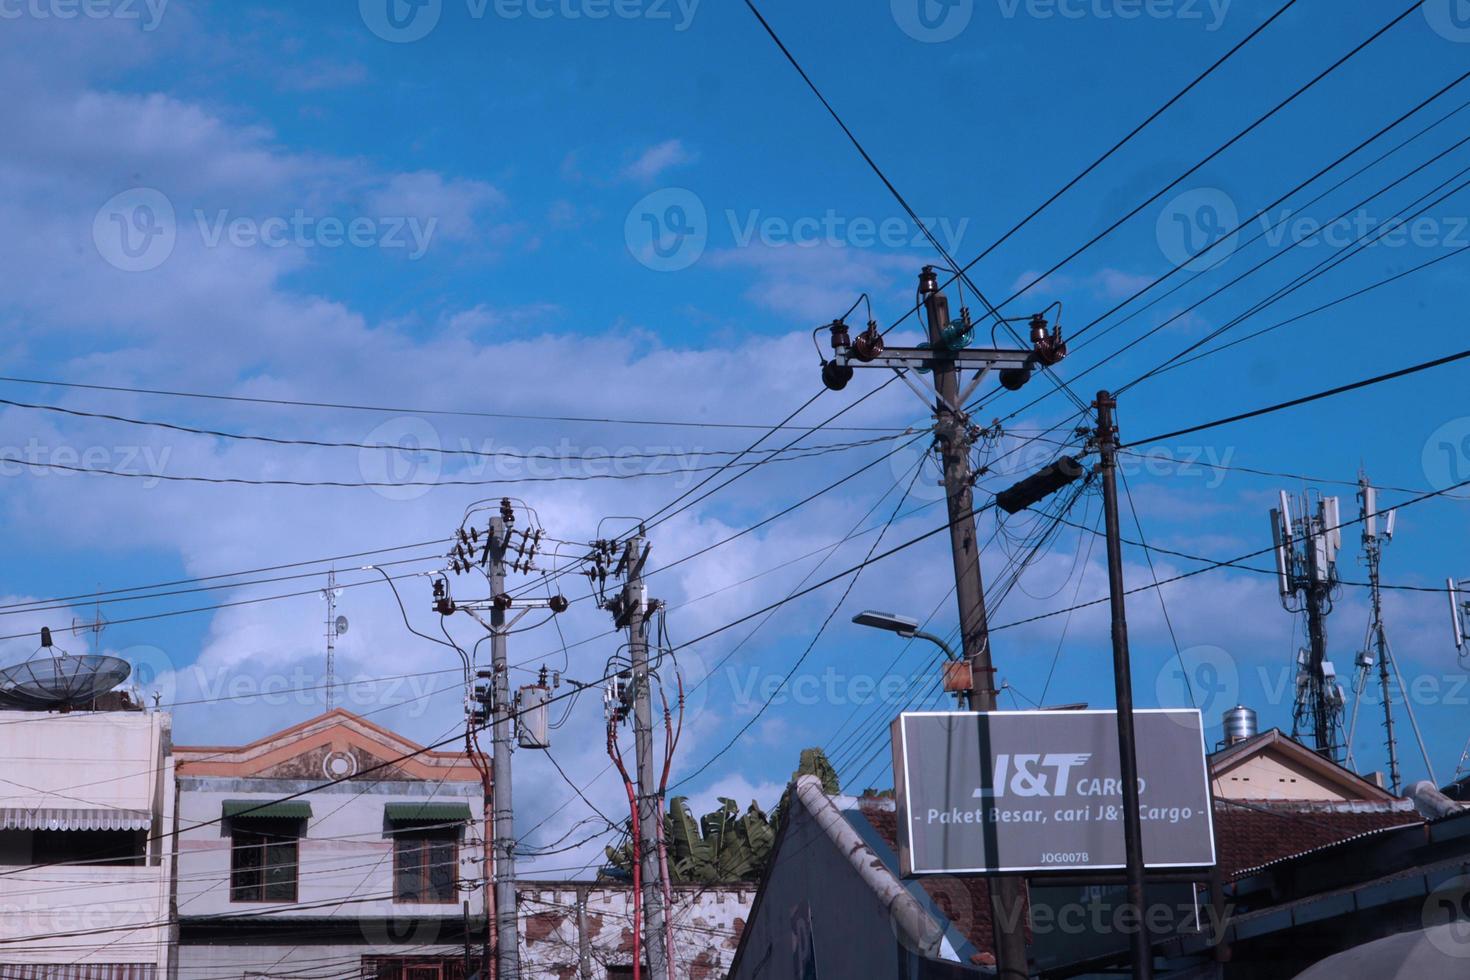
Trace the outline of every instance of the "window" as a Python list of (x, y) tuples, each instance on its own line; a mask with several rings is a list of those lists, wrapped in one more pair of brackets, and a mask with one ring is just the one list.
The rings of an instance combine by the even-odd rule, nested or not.
[(406, 903), (452, 903), (458, 900), (458, 853), (459, 827), (428, 829), (402, 828), (395, 833), (394, 855), (394, 901)]
[(391, 957), (369, 956), (362, 959), (362, 976), (371, 980), (464, 980), (465, 976), (463, 957)]
[(232, 829), (231, 902), (296, 902), (297, 894), (299, 821), (252, 821), (240, 820)]
[(10, 829), (0, 831), (0, 865), (28, 865), (84, 862), (96, 865), (141, 865), (145, 863), (148, 832), (143, 830), (31, 830)]

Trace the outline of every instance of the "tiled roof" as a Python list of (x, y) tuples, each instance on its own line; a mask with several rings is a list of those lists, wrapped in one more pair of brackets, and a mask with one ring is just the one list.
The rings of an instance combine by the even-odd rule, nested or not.
[(1317, 806), (1288, 803), (1230, 801), (1221, 800), (1216, 803), (1216, 835), (1220, 868), (1227, 879), (1268, 863), (1390, 827), (1423, 822), (1417, 813), (1394, 804), (1359, 803), (1350, 807), (1329, 805)]

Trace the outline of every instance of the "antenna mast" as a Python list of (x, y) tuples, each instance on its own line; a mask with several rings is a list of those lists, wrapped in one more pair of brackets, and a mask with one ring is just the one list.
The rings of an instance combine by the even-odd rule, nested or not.
[(1337, 764), (1342, 762), (1343, 746), (1339, 738), (1345, 698), (1334, 667), (1327, 655), (1326, 617), (1332, 610), (1332, 594), (1338, 584), (1336, 558), (1341, 546), (1341, 536), (1338, 498), (1309, 494), (1295, 501), (1300, 517), (1292, 517), (1292, 500), (1283, 490), (1278, 508), (1271, 511), (1279, 590), (1284, 608), (1291, 613), (1306, 613), (1310, 646), (1299, 651), (1292, 733), (1293, 739), (1310, 727), (1315, 751)]
[(1351, 747), (1359, 706), (1376, 659), (1379, 672), (1390, 787), (1395, 796), (1400, 795), (1402, 784), (1394, 722), (1390, 670), (1394, 669), (1386, 637), (1382, 611), (1380, 579), (1380, 566), (1383, 546), (1392, 540), (1395, 511), (1388, 512), (1383, 536), (1379, 536), (1376, 490), (1370, 483), (1366, 474), (1360, 473), (1358, 496), (1361, 514), (1363, 559), (1369, 570), (1370, 590), (1370, 620), (1364, 647), (1357, 657), (1358, 678), (1355, 687), (1356, 697), (1348, 740)]
[(334, 569), (328, 569), (327, 586), (322, 593), (327, 603), (326, 632), (325, 702), (327, 710), (332, 710), (334, 699), (335, 675), (335, 641), (340, 628), (336, 612), (336, 599), (341, 591), (336, 585)]

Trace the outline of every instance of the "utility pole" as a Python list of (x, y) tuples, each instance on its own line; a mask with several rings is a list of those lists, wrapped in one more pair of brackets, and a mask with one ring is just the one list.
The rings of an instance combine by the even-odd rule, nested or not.
[(500, 598), (507, 595), (505, 584), (505, 558), (508, 542), (508, 515), (503, 513), (491, 522), (486, 548), (489, 582), (492, 598), (489, 624), (492, 635), (493, 746), (492, 755), (493, 790), (494, 880), (497, 957), (497, 977), (501, 980), (516, 980), (520, 977), (515, 876), (512, 764), (513, 733), (511, 720), (505, 611), (509, 604)]
[(1296, 738), (1310, 725), (1315, 751), (1337, 764), (1342, 762), (1342, 746), (1339, 735), (1345, 698), (1333, 664), (1328, 657), (1326, 619), (1332, 608), (1332, 595), (1338, 584), (1337, 557), (1341, 544), (1339, 501), (1337, 497), (1318, 497), (1314, 513), (1310, 496), (1299, 501), (1301, 517), (1293, 519), (1290, 499), (1283, 491), (1278, 508), (1271, 510), (1279, 589), (1284, 607), (1291, 613), (1304, 612), (1307, 618), (1308, 648), (1299, 652), (1292, 737)]
[[(959, 664), (946, 664), (945, 686), (948, 691), (964, 694), (970, 711), (995, 711), (996, 689), (974, 512), (971, 449), (978, 433), (963, 407), (980, 384), (995, 373), (1003, 388), (1014, 392), (1024, 386), (1038, 367), (1051, 367), (1068, 353), (1059, 326), (1051, 330), (1042, 312), (1022, 319), (1029, 322), (1031, 349), (972, 348), (974, 328), (967, 309), (961, 308), (959, 319), (952, 319), (934, 267), (925, 265), (919, 276), (918, 293), (927, 318), (928, 343), (916, 348), (890, 348), (872, 319), (855, 339), (842, 319), (830, 324), (832, 358), (822, 360), (822, 382), (831, 390), (843, 390), (853, 377), (855, 368), (889, 369), (895, 372), (934, 412), (934, 438), (941, 454), (948, 510), (957, 603), (963, 644)], [(1023, 980), (1030, 975), (1024, 929), (1025, 884), (1022, 878), (1007, 876), (988, 879), (998, 976), (1004, 980)], [(933, 389), (927, 392), (913, 375), (932, 371)], [(970, 369), (976, 373), (962, 389), (961, 374)], [(988, 746), (980, 746), (982, 759), (988, 756)]]
[[(548, 609), (555, 615), (568, 609), (568, 601), (560, 595), (544, 598), (512, 597), (506, 589), (507, 568), (523, 573), (532, 571), (542, 530), (521, 531), (519, 544), (513, 543), (515, 516), (510, 500), (503, 497), (485, 532), (462, 526), (457, 530), (448, 569), (458, 575), (478, 566), (489, 584), (489, 598), (457, 602), (452, 596), (448, 577), (435, 577), (433, 607), (442, 617), (465, 611), (491, 634), (491, 669), (477, 672), (482, 681), (489, 680), (488, 691), (477, 686), (467, 698), (472, 733), (484, 722), (487, 707), (493, 735), (490, 834), (492, 838), (495, 957), (497, 980), (519, 980), (518, 915), (515, 885), (515, 835), (513, 815), (512, 753), (515, 745), (516, 705), (509, 685), (507, 637), (515, 625), (532, 609)], [(515, 552), (508, 563), (507, 555), (514, 546)]]
[(1152, 950), (1148, 932), (1145, 899), (1145, 879), (1134, 721), (1130, 656), (1128, 643), (1116, 472), (1118, 436), (1113, 414), (1117, 403), (1108, 391), (1099, 391), (1095, 405), (1098, 415), (1097, 441), (1101, 459), (1110, 595), (1111, 625), (1126, 858), (1127, 902), (1137, 913), (1137, 924), (1130, 937), (1133, 961), (1133, 975), (1136, 980), (1151, 980), (1153, 975)]
[[(971, 456), (972, 441), (971, 424), (961, 407), (959, 366), (953, 360), (935, 363), (934, 433), (941, 453), (963, 655), (971, 675), (968, 705), (971, 711), (993, 711), (996, 707), (995, 671), (992, 662), (973, 500)], [(1003, 980), (1030, 977), (1023, 923), (1024, 887), (1021, 879), (1010, 876), (991, 879), (989, 887), (998, 975)], [(951, 327), (947, 298), (938, 289), (933, 270), (927, 267), (919, 282), (925, 308), (931, 348), (944, 350)]]
[(655, 605), (648, 600), (642, 574), (650, 549), (641, 529), (627, 541), (615, 573), (625, 579), (623, 591), (607, 604), (617, 627), (628, 629), (636, 764), (639, 855), (646, 950), (651, 980), (673, 980), (665, 898), (664, 863), (659, 852), (662, 845), (659, 781), (655, 770), (650, 679), (647, 634), (647, 615)]

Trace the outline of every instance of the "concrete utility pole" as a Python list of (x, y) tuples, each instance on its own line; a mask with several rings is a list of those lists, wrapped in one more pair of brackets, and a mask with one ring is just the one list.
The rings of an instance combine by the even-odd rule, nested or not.
[(632, 671), (633, 709), (639, 826), (641, 879), (645, 929), (645, 947), (651, 980), (673, 980), (664, 896), (666, 891), (660, 849), (662, 844), (659, 781), (655, 766), (646, 618), (651, 609), (642, 575), (650, 551), (641, 530), (628, 540), (619, 565), (625, 584), (621, 594), (610, 604), (617, 626), (629, 630), (629, 652)]
[[(953, 321), (934, 266), (925, 266), (919, 276), (919, 295), (927, 316), (929, 342), (920, 348), (889, 348), (874, 321), (855, 339), (842, 319), (830, 324), (833, 357), (822, 362), (822, 380), (830, 390), (843, 390), (859, 367), (893, 370), (935, 413), (934, 433), (942, 458), (947, 499), (958, 610), (963, 642), (960, 664), (946, 666), (946, 690), (965, 694), (969, 709), (977, 711), (995, 711), (997, 693), (991, 655), (974, 509), (970, 452), (977, 433), (963, 407), (980, 384), (996, 372), (1001, 386), (1013, 392), (1024, 386), (1037, 368), (1047, 368), (1061, 361), (1068, 352), (1059, 327), (1051, 331), (1042, 313), (1029, 317), (1031, 349), (971, 348), (974, 327), (966, 309)], [(1030, 975), (1024, 932), (1024, 878), (1001, 877), (989, 879), (998, 975), (1005, 980), (1022, 980)], [(912, 376), (915, 372), (932, 371), (933, 389), (927, 392)], [(970, 369), (976, 373), (962, 390), (961, 374)], [(981, 758), (988, 757), (988, 746), (981, 745)]]
[(516, 980), (520, 977), (515, 876), (515, 838), (513, 814), (512, 773), (513, 730), (508, 672), (505, 609), (505, 559), (508, 542), (508, 528), (504, 515), (492, 519), (487, 550), (489, 583), (491, 591), (490, 627), (492, 635), (493, 739), (493, 825), (495, 862), (494, 877), (497, 954), (497, 976), (502, 980)]
[(441, 617), (464, 611), (491, 634), (491, 669), (477, 671), (479, 679), (489, 681), (488, 691), (479, 682), (468, 695), (469, 723), (467, 738), (489, 719), (493, 741), (488, 829), (493, 870), (493, 930), (497, 980), (519, 980), (518, 915), (515, 887), (515, 834), (513, 816), (512, 754), (515, 744), (515, 720), (519, 714), (509, 686), (507, 636), (518, 621), (533, 609), (549, 609), (554, 616), (568, 609), (568, 601), (561, 595), (544, 598), (512, 597), (506, 589), (507, 570), (532, 572), (542, 529), (522, 533), (518, 548), (508, 563), (515, 513), (509, 498), (503, 498), (484, 533), (460, 525), (449, 558), (449, 570), (458, 576), (475, 568), (483, 570), (491, 592), (489, 598), (455, 601), (447, 576), (435, 576), (433, 608)]
[(1137, 915), (1136, 927), (1130, 935), (1133, 963), (1133, 978), (1151, 980), (1153, 975), (1152, 952), (1147, 926), (1144, 864), (1134, 723), (1130, 656), (1128, 643), (1116, 474), (1117, 432), (1113, 417), (1116, 402), (1108, 391), (1099, 391), (1095, 405), (1098, 415), (1097, 441), (1101, 459), (1100, 468), (1103, 486), (1112, 627), (1112, 637), (1126, 863), (1127, 901)]
[[(960, 402), (960, 367), (952, 360), (936, 363), (933, 374), (936, 393), (934, 430), (942, 458), (962, 646), (960, 652), (972, 675), (967, 707), (975, 711), (996, 710), (995, 672), (992, 662), (973, 500), (971, 458), (972, 439), (968, 417), (963, 414)], [(1029, 970), (1024, 930), (1024, 884), (1018, 877), (991, 878), (989, 886), (998, 974), (1003, 980), (1029, 977)], [(947, 298), (938, 289), (932, 270), (927, 269), (920, 282), (932, 348), (944, 350), (950, 323)]]

